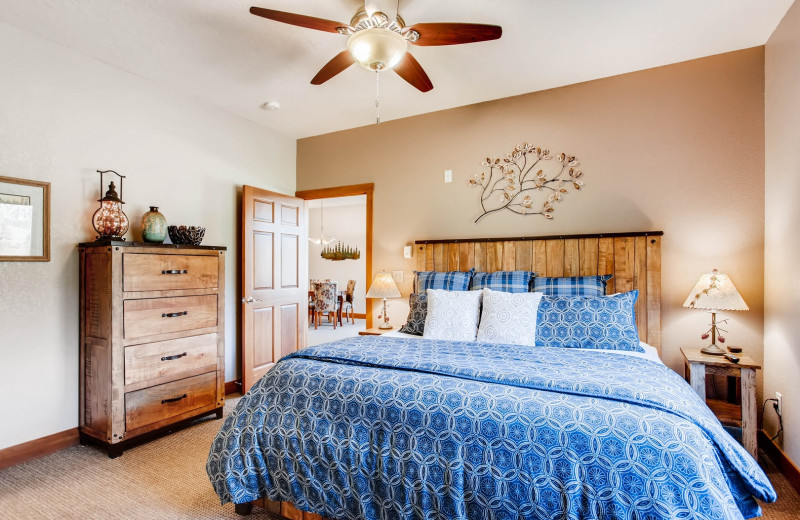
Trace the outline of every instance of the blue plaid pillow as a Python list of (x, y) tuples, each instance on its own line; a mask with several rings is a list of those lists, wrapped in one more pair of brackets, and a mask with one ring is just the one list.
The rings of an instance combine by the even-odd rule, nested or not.
[(470, 290), (480, 290), (487, 288), (496, 291), (515, 293), (529, 292), (530, 283), (535, 273), (527, 271), (498, 271), (493, 273), (479, 272), (475, 273), (471, 281)]
[(607, 282), (614, 275), (597, 275), (593, 276), (571, 277), (535, 277), (533, 281), (533, 292), (541, 292), (547, 296), (602, 296), (606, 294), (606, 288)]
[(573, 348), (618, 350), (644, 352), (639, 343), (634, 310), (634, 306), (638, 296), (638, 290), (609, 296), (591, 297), (576, 296), (572, 297), (557, 297), (543, 296), (539, 306), (537, 316), (536, 345)]
[(470, 281), (474, 273), (474, 268), (466, 272), (456, 271), (444, 272), (434, 271), (414, 272), (416, 276), (415, 283), (415, 293), (425, 293), (427, 289), (433, 289), (455, 291), (468, 291)]

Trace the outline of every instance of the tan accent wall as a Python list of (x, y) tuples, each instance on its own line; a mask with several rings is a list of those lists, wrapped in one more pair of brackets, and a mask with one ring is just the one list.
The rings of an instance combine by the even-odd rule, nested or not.
[[(783, 421), (785, 432), (781, 440), (784, 451), (796, 463), (800, 463), (800, 269), (800, 239), (797, 234), (800, 215), (800, 87), (800, 3), (794, 3), (766, 45), (766, 121), (765, 146), (766, 150), (765, 173), (766, 194), (765, 223), (765, 351), (764, 390), (765, 397), (775, 397), (775, 391), (783, 393)], [(778, 430), (777, 417), (771, 410), (765, 414), (765, 428), (772, 437)]]
[[(764, 48), (760, 47), (584, 83), (298, 140), (297, 185), (301, 190), (367, 182), (375, 182), (375, 269), (406, 270), (403, 294), (410, 292), (415, 259), (403, 259), (403, 246), (417, 239), (663, 230), (663, 358), (668, 365), (681, 370), (679, 347), (701, 345), (700, 335), (711, 318), (705, 313), (680, 307), (701, 274), (715, 267), (730, 274), (751, 310), (726, 314), (729, 343), (741, 344), (751, 356), (761, 360), (763, 333), (764, 152)], [(557, 207), (554, 220), (499, 212), (473, 223), (479, 213), (478, 192), (468, 188), (468, 179), (481, 171), (481, 161), (488, 155), (502, 157), (523, 140), (576, 155), (581, 160), (586, 186), (580, 193), (572, 193)], [(394, 323), (404, 322), (408, 302), (394, 300), (388, 312)], [(443, 170), (453, 169), (453, 183), (443, 183)], [(393, 100), (382, 98), (384, 106)]]

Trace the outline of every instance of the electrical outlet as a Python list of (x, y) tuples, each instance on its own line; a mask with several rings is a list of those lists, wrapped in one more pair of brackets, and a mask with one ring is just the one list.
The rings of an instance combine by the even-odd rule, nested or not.
[(448, 170), (450, 169), (444, 171), (444, 182), (447, 183), (451, 183), (452, 181), (452, 170)]
[(780, 392), (776, 392), (775, 397), (777, 402), (776, 403), (776, 411), (778, 415), (782, 415), (782, 395)]

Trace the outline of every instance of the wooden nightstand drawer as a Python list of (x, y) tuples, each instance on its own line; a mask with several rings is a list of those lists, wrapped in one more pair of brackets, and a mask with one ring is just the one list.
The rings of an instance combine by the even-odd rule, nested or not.
[(128, 393), (125, 398), (125, 406), (126, 430), (132, 430), (200, 408), (214, 405), (216, 400), (216, 381), (217, 377), (215, 371), (204, 374)]
[(180, 378), (182, 374), (195, 373), (206, 368), (210, 371), (216, 370), (217, 361), (218, 335), (216, 333), (125, 347), (125, 384), (130, 385), (166, 377)]
[(217, 256), (201, 255), (185, 255), (126, 253), (123, 256), (123, 290), (127, 292), (156, 291), (195, 289), (209, 289), (218, 287), (218, 260)]
[(217, 295), (203, 295), (201, 296), (191, 296), (134, 300), (125, 300), (124, 305), (124, 338), (128, 339), (145, 337), (161, 334), (213, 327), (217, 325)]

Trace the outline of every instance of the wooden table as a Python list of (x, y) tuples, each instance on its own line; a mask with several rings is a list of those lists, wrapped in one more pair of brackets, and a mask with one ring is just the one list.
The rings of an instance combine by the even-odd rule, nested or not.
[(382, 329), (375, 327), (364, 330), (358, 332), (360, 336), (378, 336), (397, 329), (397, 327), (393, 327), (390, 329)]
[[(702, 354), (699, 348), (680, 348), (684, 358), (685, 374), (688, 382), (701, 398), (706, 402), (706, 391), (705, 378), (707, 374), (735, 377), (740, 378), (741, 401), (740, 424), (733, 422), (733, 426), (740, 426), (742, 433), (742, 443), (745, 448), (753, 457), (757, 457), (757, 416), (756, 393), (756, 370), (762, 367), (748, 356), (741, 354), (733, 354), (740, 358), (739, 363), (734, 363), (722, 356), (715, 356)], [(708, 405), (719, 416), (736, 406), (720, 400), (708, 400)]]

